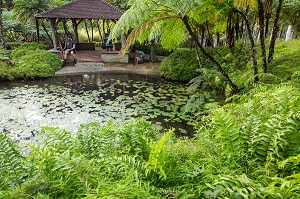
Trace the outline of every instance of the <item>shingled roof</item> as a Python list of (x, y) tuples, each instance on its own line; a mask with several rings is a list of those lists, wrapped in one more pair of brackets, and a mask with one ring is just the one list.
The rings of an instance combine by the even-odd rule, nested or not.
[(115, 20), (119, 19), (122, 15), (123, 11), (108, 3), (104, 0), (76, 0), (72, 2), (67, 4), (66, 4), (61, 7), (60, 7), (40, 13), (36, 15), (36, 18), (54, 18), (75, 19), (102, 19)]

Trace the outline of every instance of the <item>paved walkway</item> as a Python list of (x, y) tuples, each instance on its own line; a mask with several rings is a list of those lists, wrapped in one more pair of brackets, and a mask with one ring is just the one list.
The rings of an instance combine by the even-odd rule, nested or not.
[(128, 73), (139, 74), (146, 75), (157, 76), (160, 74), (156, 71), (160, 63), (145, 63), (137, 65), (133, 64), (125, 64), (111, 63), (89, 62), (78, 62), (75, 66), (73, 65), (67, 65), (63, 67), (58, 71), (55, 74), (55, 76), (74, 75), (82, 74), (101, 73)]

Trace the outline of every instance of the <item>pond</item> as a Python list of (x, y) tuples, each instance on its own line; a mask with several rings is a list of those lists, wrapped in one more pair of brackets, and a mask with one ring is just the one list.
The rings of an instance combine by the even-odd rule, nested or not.
[(191, 136), (192, 132), (192, 128), (190, 124), (189, 117), (183, 113), (183, 107), (186, 103), (188, 99), (186, 92), (186, 85), (181, 84), (164, 80), (159, 77), (155, 77), (132, 74), (93, 74), (91, 75), (85, 75), (56, 77), (40, 80), (5, 82), (0, 84), (0, 132), (8, 132), (10, 136), (17, 140), (26, 140), (37, 134), (41, 126), (58, 126), (66, 129), (74, 133), (80, 124), (96, 121), (100, 123), (105, 123), (112, 119), (120, 123), (132, 118), (141, 117), (161, 127), (162, 131), (171, 127), (175, 127), (177, 135)]

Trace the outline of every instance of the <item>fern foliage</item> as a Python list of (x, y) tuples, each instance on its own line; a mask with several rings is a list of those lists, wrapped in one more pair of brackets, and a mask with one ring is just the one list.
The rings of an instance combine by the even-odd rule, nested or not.
[(0, 160), (1, 168), (0, 172), (1, 182), (0, 198), (76, 198), (298, 198), (300, 193), (299, 180), (300, 150), (299, 135), (300, 123), (299, 88), (288, 83), (278, 85), (266, 84), (257, 85), (247, 93), (229, 98), (231, 102), (221, 106), (214, 103), (204, 105), (205, 114), (199, 114), (196, 127), (198, 133), (192, 138), (188, 140), (178, 138), (172, 139), (173, 129), (163, 135), (149, 123), (139, 119), (126, 122), (120, 126), (112, 121), (103, 125), (94, 122), (80, 126), (77, 135), (56, 127), (43, 127), (39, 135), (41, 140), (30, 148), (28, 155), (20, 156), (20, 149), (15, 142), (10, 139), (4, 134), (0, 134)]
[(23, 179), (26, 174), (26, 169), (24, 163), (24, 158), (21, 154), (21, 150), (19, 146), (4, 133), (0, 133), (0, 168), (1, 166), (0, 173), (0, 190), (7, 187), (17, 185), (22, 182)]
[[(216, 164), (226, 164), (228, 170), (222, 168), (226, 177), (216, 177), (215, 183), (207, 183), (211, 188), (204, 193), (208, 196), (252, 198), (261, 198), (265, 197), (280, 198), (293, 194), (297, 195), (299, 191), (297, 173), (299, 173), (299, 151), (300, 147), (299, 130), (299, 107), (300, 97), (298, 88), (288, 83), (278, 85), (258, 85), (246, 94), (230, 98), (231, 102), (222, 107), (215, 106), (210, 106), (210, 114), (200, 120), (204, 127), (199, 128), (199, 138), (205, 138), (211, 140), (213, 143), (215, 153), (220, 161)], [(238, 172), (239, 176), (234, 177), (229, 168), (235, 169), (239, 167)], [(258, 179), (261, 184), (257, 184), (255, 178), (262, 175), (266, 176), (265, 179)], [(251, 184), (247, 185), (239, 182), (248, 182)]]

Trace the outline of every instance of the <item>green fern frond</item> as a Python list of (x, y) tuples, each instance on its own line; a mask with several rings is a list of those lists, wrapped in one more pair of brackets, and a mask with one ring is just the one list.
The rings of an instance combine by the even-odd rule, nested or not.
[(150, 140), (150, 144), (151, 150), (147, 163), (147, 168), (158, 173), (160, 178), (165, 180), (167, 177), (165, 171), (163, 171), (167, 168), (164, 168), (164, 146), (167, 142), (171, 134), (173, 134), (175, 129), (171, 129), (166, 133), (165, 133), (163, 137), (158, 141), (154, 141)]
[(44, 139), (44, 143), (47, 147), (48, 146), (52, 147), (61, 152), (65, 151), (66, 150), (72, 150), (75, 146), (72, 137), (71, 132), (68, 131), (64, 129), (61, 129), (57, 127), (42, 127), (41, 129), (42, 135)]
[(161, 33), (161, 38), (160, 36), (162, 47), (163, 45), (165, 49), (170, 50), (174, 49), (186, 40), (187, 40), (187, 34), (186, 36), (185, 26), (183, 22), (183, 21), (178, 18), (172, 18), (164, 20), (163, 24), (164, 28)]
[[(225, 175), (220, 177), (215, 180), (214, 184), (208, 186), (214, 189), (220, 189), (217, 193), (216, 197), (221, 198), (242, 198), (246, 199), (251, 198), (263, 198), (263, 194), (261, 190), (263, 189), (263, 186), (249, 178), (244, 174), (243, 174), (239, 176)], [(214, 192), (210, 191), (205, 191), (205, 195), (209, 195)]]
[(286, 174), (287, 172), (289, 173), (293, 173), (300, 172), (300, 154), (296, 155), (298, 156), (292, 156), (278, 163), (278, 167), (284, 171), (282, 173)]
[(215, 111), (213, 117), (216, 130), (216, 138), (220, 139), (220, 144), (224, 146), (221, 148), (223, 148), (236, 153), (240, 153), (243, 152), (243, 144), (242, 137), (240, 134), (239, 128), (237, 124), (235, 122), (233, 117), (226, 113), (222, 111)]
[(0, 189), (6, 187), (15, 185), (21, 182), (22, 178), (26, 173), (26, 170), (23, 163), (24, 163), (24, 158), (21, 154), (21, 150), (17, 143), (11, 139), (5, 134), (4, 133), (0, 133), (0, 168), (1, 166), (0, 173)]

